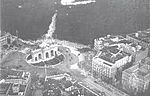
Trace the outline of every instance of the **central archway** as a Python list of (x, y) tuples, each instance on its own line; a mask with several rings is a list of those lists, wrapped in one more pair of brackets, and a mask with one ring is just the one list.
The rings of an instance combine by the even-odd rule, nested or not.
[(46, 67), (44, 66), (49, 67), (51, 67), (55, 65), (57, 65), (64, 61), (64, 55), (60, 54), (62, 55), (57, 56), (54, 58), (46, 61), (42, 61), (38, 63), (29, 63), (32, 65), (36, 67)]
[(59, 47), (61, 46), (56, 46), (52, 47), (48, 47), (43, 49), (41, 48), (31, 51), (32, 52), (28, 55), (26, 59), (27, 63), (31, 65), (36, 67), (40, 67), (41, 68), (46, 66), (47, 67), (52, 67), (59, 64), (63, 62), (65, 58), (65, 55), (58, 49), (60, 49)]

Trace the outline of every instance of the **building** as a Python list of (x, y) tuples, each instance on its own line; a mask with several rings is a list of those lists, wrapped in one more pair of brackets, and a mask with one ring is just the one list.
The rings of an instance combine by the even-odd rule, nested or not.
[(138, 44), (136, 44), (125, 38), (121, 36), (117, 36), (107, 35), (106, 37), (102, 37), (94, 40), (95, 42), (95, 50), (99, 51), (100, 50), (105, 47), (118, 46), (120, 50), (121, 49), (123, 51), (132, 55), (132, 60), (133, 62), (137, 62), (147, 57), (148, 55), (148, 48), (146, 48)]
[(27, 85), (16, 84), (8, 83), (1, 83), (0, 86), (0, 96), (25, 96)]
[(150, 30), (147, 30), (143, 31), (139, 31), (135, 33), (127, 34), (126, 37), (127, 39), (137, 44), (139, 44), (144, 47), (146, 48), (150, 48)]
[(14, 48), (13, 43), (17, 38), (17, 37), (12, 35), (9, 33), (5, 32), (1, 32), (0, 37), (0, 49), (1, 47), (0, 54), (0, 58), (3, 58), (7, 53), (9, 48), (10, 51), (10, 47), (12, 50), (12, 46), (15, 50), (18, 48), (15, 48), (16, 46)]
[(4, 79), (5, 79), (5, 82), (8, 83), (13, 83), (25, 85), (27, 84), (30, 78), (30, 73), (29, 72), (19, 71), (14, 71), (10, 70), (12, 71), (8, 72)]
[(118, 68), (119, 69), (120, 69), (129, 62), (131, 62), (131, 55), (118, 49), (118, 46), (112, 46), (110, 47), (105, 47), (99, 51), (99, 52), (92, 60), (92, 68), (94, 76), (96, 75), (101, 78), (115, 78), (115, 76)]
[(0, 42), (1, 46), (8, 44), (12, 42), (12, 37), (10, 33), (2, 32), (1, 33)]
[(0, 82), (0, 96), (25, 96), (26, 91), (27, 87), (28, 83), (29, 85), (30, 74), (29, 72), (19, 71), (14, 70), (0, 69), (1, 73), (1, 75), (4, 81), (2, 82)]
[(119, 41), (124, 39), (125, 38), (119, 35), (114, 36), (112, 35), (106, 35), (108, 36), (97, 38), (98, 39), (94, 39), (94, 49), (98, 51), (99, 50), (103, 48), (105, 46), (110, 46), (116, 44), (118, 44)]
[(147, 57), (148, 55), (148, 48), (144, 48), (143, 46), (137, 44), (131, 43), (124, 43), (126, 42), (130, 42), (127, 40), (123, 40), (119, 42), (123, 42), (117, 45), (123, 50), (123, 51), (128, 53), (132, 55), (132, 61), (134, 62), (138, 62)]
[(48, 76), (46, 79), (46, 84), (44, 85), (45, 89), (49, 89), (44, 92), (44, 96), (50, 95), (52, 94), (54, 96), (58, 96), (62, 95), (67, 96), (77, 96), (81, 95), (82, 92), (81, 91), (83, 88), (79, 85), (77, 81), (72, 78), (71, 76), (66, 73), (62, 74), (52, 76)]
[(0, 83), (0, 96), (6, 96), (6, 95), (8, 92), (11, 85), (10, 83)]
[(17, 84), (13, 83), (13, 85), (12, 83), (8, 91), (7, 96), (25, 96), (27, 85)]
[[(96, 52), (92, 51), (85, 52), (83, 51), (84, 52), (79, 51), (80, 53), (79, 57), (78, 55), (79, 59), (79, 63), (78, 64), (79, 68), (81, 68), (81, 69), (91, 73), (92, 71), (92, 59), (96, 54)], [(83, 59), (81, 60), (80, 61), (80, 57), (81, 59), (83, 56)], [(82, 57), (81, 57), (81, 56), (82, 56)]]
[(13, 35), (9, 34), (11, 33), (5, 32), (1, 32), (0, 39), (0, 43), (1, 45), (0, 46), (6, 45), (7, 44), (11, 44), (15, 39), (16, 41), (17, 37)]
[(149, 87), (150, 79), (150, 64), (148, 64), (142, 63), (144, 64), (139, 63), (137, 64), (136, 64), (128, 69), (127, 68), (124, 72), (123, 70), (122, 76), (122, 80), (123, 88), (129, 92), (133, 93), (142, 92), (146, 91)]
[(43, 48), (39, 48), (31, 51), (31, 55), (30, 53), (27, 57), (27, 62), (30, 63), (37, 63), (48, 60), (52, 59), (59, 55), (61, 55), (61, 54), (58, 50), (58, 46), (55, 46), (51, 45), (53, 46)]
[(20, 85), (18, 84), (13, 84), (12, 89), (13, 92), (15, 93), (19, 92), (19, 89)]
[(16, 84), (12, 83), (8, 83), (4, 82), (6, 83), (1, 83), (0, 86), (0, 96), (25, 96), (27, 85)]

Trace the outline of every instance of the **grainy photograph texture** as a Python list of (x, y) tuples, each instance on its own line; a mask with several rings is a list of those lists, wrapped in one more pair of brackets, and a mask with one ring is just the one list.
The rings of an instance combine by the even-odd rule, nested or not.
[(150, 0), (1, 0), (0, 3), (0, 96), (150, 96)]

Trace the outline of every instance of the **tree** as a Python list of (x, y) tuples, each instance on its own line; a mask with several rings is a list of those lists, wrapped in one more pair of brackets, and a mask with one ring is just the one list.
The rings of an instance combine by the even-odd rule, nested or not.
[(7, 49), (8, 47), (8, 45), (6, 44), (2, 46), (4, 47), (2, 48)]
[(42, 90), (35, 90), (34, 96), (43, 96)]

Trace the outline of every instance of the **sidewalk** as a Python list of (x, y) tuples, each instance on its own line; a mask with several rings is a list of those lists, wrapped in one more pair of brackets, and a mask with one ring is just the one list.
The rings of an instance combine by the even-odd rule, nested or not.
[(113, 93), (110, 92), (106, 89), (93, 81), (92, 78), (87, 78), (83, 80), (83, 83), (90, 87), (91, 89), (99, 91), (101, 93), (102, 92), (106, 94), (106, 96), (116, 96), (111, 94)]
[(83, 82), (85, 84), (91, 88), (91, 89), (100, 91), (101, 92), (106, 94), (106, 96), (129, 96), (129, 95), (116, 88), (112, 87), (112, 86), (107, 84), (103, 82), (99, 82), (99, 84), (95, 83), (93, 78), (89, 78), (91, 77), (84, 79)]

